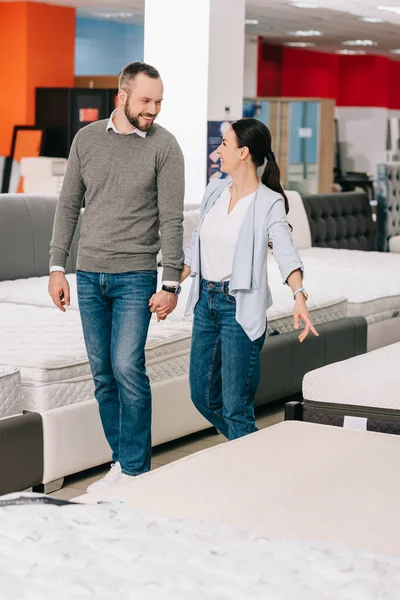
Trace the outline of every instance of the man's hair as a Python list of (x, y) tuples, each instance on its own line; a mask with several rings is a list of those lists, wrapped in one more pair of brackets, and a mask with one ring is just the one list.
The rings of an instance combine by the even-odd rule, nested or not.
[(159, 72), (152, 66), (143, 62), (134, 62), (125, 66), (120, 74), (119, 79), (119, 89), (129, 89), (131, 85), (139, 74), (143, 74), (151, 78), (156, 79), (160, 78)]

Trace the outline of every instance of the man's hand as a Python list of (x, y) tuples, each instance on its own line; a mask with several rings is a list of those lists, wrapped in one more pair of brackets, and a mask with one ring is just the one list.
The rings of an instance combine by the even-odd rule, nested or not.
[(60, 271), (55, 271), (50, 274), (49, 286), (48, 287), (49, 294), (52, 299), (54, 303), (61, 311), (66, 312), (65, 306), (70, 306), (70, 289), (69, 284), (66, 278), (64, 273)]
[(157, 312), (157, 318), (158, 322), (166, 319), (167, 315), (174, 311), (177, 305), (178, 295), (169, 292), (161, 291), (152, 296), (149, 302), (150, 310), (152, 313)]
[(313, 324), (307, 307), (305, 298), (300, 291), (296, 296), (295, 304), (294, 309), (294, 329), (296, 330), (300, 328), (300, 319), (304, 321), (305, 327), (301, 333), (298, 337), (299, 341), (303, 342), (310, 332), (311, 331), (314, 335), (318, 337), (319, 335)]

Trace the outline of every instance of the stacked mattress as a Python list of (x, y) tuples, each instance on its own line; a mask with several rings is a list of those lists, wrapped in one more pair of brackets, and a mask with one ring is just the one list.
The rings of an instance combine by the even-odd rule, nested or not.
[[(0, 282), (0, 321), (2, 325), (2, 334), (0, 342), (0, 363), (20, 366), (23, 406), (25, 410), (44, 412), (94, 399), (94, 387), (85, 347), (77, 301), (75, 275), (68, 275), (71, 291), (71, 306), (64, 314), (55, 307), (47, 293), (48, 277)], [(152, 385), (187, 376), (189, 370), (192, 318), (185, 317), (184, 312), (191, 281), (187, 280), (184, 284), (178, 308), (166, 321), (158, 323), (156, 317), (151, 320), (146, 349), (147, 371)], [(268, 333), (272, 335), (293, 330), (293, 302), (290, 290), (280, 282), (276, 288), (275, 299), (276, 304), (268, 311)], [(316, 324), (335, 320), (347, 316), (347, 300), (343, 297), (334, 297), (321, 293), (310, 298), (309, 309)]]
[(366, 354), (320, 368), (306, 374), (303, 381), (303, 394), (304, 400), (303, 419), (309, 422), (385, 433), (400, 434), (400, 342)]
[[(72, 310), (65, 313), (52, 308), (0, 303), (0, 320), (2, 324), (2, 335), (0, 345), (0, 363), (18, 364), (20, 367), (24, 408), (33, 411), (46, 411), (92, 399), (94, 388), (83, 338), (79, 312)], [(157, 383), (169, 378), (188, 373), (191, 332), (191, 324), (186, 322), (176, 323), (152, 321), (146, 347), (147, 369), (152, 383)]]
[[(323, 248), (310, 248), (301, 250), (301, 255), (305, 268), (305, 286), (310, 294), (310, 302), (313, 296), (333, 289), (340, 296), (348, 298), (348, 316), (364, 316), (369, 324), (373, 324), (400, 316), (400, 256), (387, 253), (369, 252)], [(269, 263), (269, 273), (270, 285), (275, 299), (275, 292), (281, 279), (275, 260), (271, 259)]]
[(20, 383), (20, 374), (19, 369), (11, 366), (1, 365), (0, 363), (0, 419), (20, 415), (23, 411), (23, 407)]

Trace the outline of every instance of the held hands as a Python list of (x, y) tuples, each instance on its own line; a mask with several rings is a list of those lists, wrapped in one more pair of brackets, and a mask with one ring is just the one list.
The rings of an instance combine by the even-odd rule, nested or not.
[(319, 335), (313, 324), (307, 307), (305, 298), (300, 291), (296, 296), (295, 304), (294, 309), (294, 329), (297, 330), (300, 328), (300, 319), (305, 323), (305, 327), (298, 337), (299, 341), (303, 342), (310, 332), (311, 331), (317, 338)]
[(150, 310), (152, 313), (157, 312), (157, 321), (165, 320), (169, 314), (175, 310), (177, 303), (178, 298), (176, 294), (164, 291), (160, 291), (151, 297), (149, 303)]
[(69, 284), (63, 272), (61, 271), (53, 271), (50, 275), (48, 290), (49, 294), (52, 299), (54, 303), (62, 312), (66, 312), (65, 306), (70, 306), (70, 289)]

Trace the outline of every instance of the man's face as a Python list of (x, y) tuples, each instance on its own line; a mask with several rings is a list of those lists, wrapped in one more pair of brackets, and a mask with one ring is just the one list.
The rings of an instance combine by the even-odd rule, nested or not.
[(154, 121), (161, 109), (161, 105), (163, 98), (163, 85), (161, 79), (153, 79), (141, 73), (135, 79), (121, 99), (123, 102), (125, 99), (124, 110), (126, 117), (132, 126), (142, 131), (146, 131), (150, 129)]

